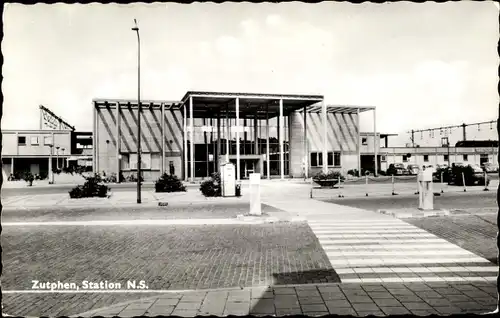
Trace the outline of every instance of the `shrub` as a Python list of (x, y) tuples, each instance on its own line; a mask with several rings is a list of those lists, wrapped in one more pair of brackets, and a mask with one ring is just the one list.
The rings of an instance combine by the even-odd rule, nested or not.
[[(138, 181), (137, 178), (136, 174), (132, 174), (128, 176), (127, 179), (128, 182), (136, 182)], [(143, 176), (141, 174), (141, 180), (139, 181), (143, 182), (144, 180)]]
[(155, 183), (155, 191), (158, 192), (185, 192), (186, 188), (182, 182), (177, 176), (164, 173)]
[(352, 169), (348, 170), (347, 174), (350, 175), (354, 176), (358, 176), (358, 170), (356, 169)]
[(108, 183), (116, 183), (117, 181), (116, 173), (112, 173), (112, 174), (104, 178), (103, 177), (103, 182)]
[(29, 186), (32, 186), (33, 182), (35, 178), (33, 174), (30, 172), (25, 172), (24, 176), (23, 177), (24, 181), (28, 182)]
[(106, 197), (107, 193), (109, 189), (106, 185), (102, 184), (103, 180), (100, 175), (96, 174), (94, 176), (86, 177), (86, 181), (84, 185), (80, 185), (74, 188), (69, 192), (70, 198), (77, 198), (98, 197)]
[(200, 186), (200, 190), (205, 197), (218, 197), (222, 195), (221, 180), (220, 174), (221, 173), (217, 172), (212, 174), (210, 178), (202, 182)]
[(345, 179), (339, 171), (330, 171), (327, 173), (321, 172), (316, 175), (313, 179), (314, 180), (320, 181), (325, 180), (338, 180), (340, 176), (341, 181), (343, 181)]

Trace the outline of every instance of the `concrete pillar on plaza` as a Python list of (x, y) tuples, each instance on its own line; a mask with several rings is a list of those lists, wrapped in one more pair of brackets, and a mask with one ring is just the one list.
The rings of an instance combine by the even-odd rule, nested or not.
[(191, 182), (194, 183), (195, 166), (194, 165), (194, 120), (193, 101), (192, 96), (190, 96), (190, 122), (189, 126), (190, 144), (190, 164)]
[(279, 109), (280, 107), (279, 114), (279, 131), (280, 133), (279, 137), (280, 157), (280, 172), (281, 178), (283, 181), (284, 177), (284, 163), (283, 134), (284, 136), (283, 127), (283, 121), (284, 123), (283, 116), (283, 99), (280, 99), (279, 104)]
[(229, 162), (230, 140), (230, 136), (231, 136), (230, 132), (229, 117), (229, 105), (226, 105), (226, 162)]
[(322, 153), (323, 167), (323, 172), (326, 174), (328, 171), (328, 161), (327, 163), (328, 158), (327, 131), (327, 111), (325, 103), (323, 99), (322, 103), (323, 131), (323, 149)]
[(216, 160), (216, 171), (219, 172), (220, 172), (220, 158), (219, 158), (221, 153), (220, 134), (221, 133), (220, 126), (220, 110), (219, 108), (217, 115), (217, 142), (216, 155), (214, 159)]
[(116, 161), (117, 167), (116, 171), (117, 183), (121, 182), (120, 181), (121, 161), (120, 157), (121, 147), (121, 114), (120, 105), (117, 101), (116, 106), (116, 136)]
[(267, 177), (268, 181), (270, 178), (270, 152), (269, 133), (269, 105), (266, 105), (266, 161)]
[(13, 174), (14, 172), (14, 167), (15, 161), (13, 156), (11, 159), (10, 173)]
[(377, 137), (376, 124), (376, 111), (374, 108), (373, 112), (374, 128), (374, 150), (375, 166), (375, 170), (374, 175), (377, 176), (378, 174), (378, 146), (380, 142), (380, 138)]
[(309, 163), (308, 158), (309, 160), (309, 155), (307, 149), (308, 149), (307, 144), (307, 106), (304, 106), (303, 112), (304, 118), (303, 117), (304, 124), (303, 122), (304, 128), (304, 146), (303, 144), (304, 157), (303, 162), (304, 160), (304, 166), (305, 172), (304, 170), (305, 176), (305, 178), (308, 178)]
[(161, 174), (162, 176), (165, 172), (165, 118), (164, 114), (165, 110), (165, 104), (161, 103), (161, 132), (162, 144), (161, 153), (162, 151), (161, 158)]
[(357, 146), (356, 144), (357, 150), (357, 157), (358, 175), (360, 178), (361, 174), (361, 156), (360, 151), (361, 153), (360, 138), (361, 140), (360, 133), (360, 120), (359, 116), (360, 112), (359, 113), (359, 108), (357, 108), (356, 127), (357, 125)]
[(237, 96), (236, 101), (236, 126), (236, 172), (237, 176), (236, 180), (239, 181), (240, 179), (240, 132), (239, 111), (239, 99)]
[(258, 120), (257, 111), (254, 115), (254, 149), (254, 154), (257, 155), (259, 154), (259, 150), (258, 135), (259, 137), (258, 130)]
[(187, 133), (187, 115), (186, 106), (184, 103), (183, 108), (184, 117), (183, 115), (184, 138), (184, 180), (188, 182), (188, 152)]

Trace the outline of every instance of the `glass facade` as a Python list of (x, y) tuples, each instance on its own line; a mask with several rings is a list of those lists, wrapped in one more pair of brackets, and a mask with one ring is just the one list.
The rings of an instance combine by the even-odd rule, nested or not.
[[(217, 170), (217, 118), (207, 119), (193, 118), (194, 130), (194, 163), (195, 177), (206, 177)], [(258, 145), (256, 150), (255, 129), (255, 119), (239, 119), (240, 133), (239, 132), (240, 146), (240, 167), (241, 174), (240, 178), (244, 178), (243, 166), (254, 167), (254, 159), (246, 159), (245, 155), (266, 155), (266, 139), (267, 133), (266, 124), (266, 120), (257, 119), (257, 141)], [(237, 122), (235, 118), (229, 118), (226, 123), (226, 118), (221, 117), (220, 124), (220, 154), (225, 156), (227, 148), (227, 141), (229, 138), (229, 155), (236, 155)], [(280, 175), (280, 157), (278, 123), (278, 118), (269, 119), (269, 144), (270, 175)], [(284, 175), (289, 175), (289, 137), (288, 116), (283, 116), (284, 121), (283, 128)], [(187, 158), (188, 164), (188, 177), (191, 176), (190, 166), (191, 162), (190, 147), (190, 141), (188, 138), (188, 154)], [(267, 175), (267, 163), (264, 159), (261, 174)], [(190, 123), (188, 118), (187, 125)]]

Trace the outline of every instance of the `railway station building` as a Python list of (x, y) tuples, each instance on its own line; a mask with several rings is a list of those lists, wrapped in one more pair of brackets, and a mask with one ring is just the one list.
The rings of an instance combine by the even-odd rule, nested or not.
[[(145, 181), (154, 181), (164, 172), (174, 174), (187, 181), (200, 180), (219, 170), (220, 164), (228, 161), (235, 164), (237, 180), (246, 179), (251, 172), (260, 173), (263, 178), (302, 178), (333, 170), (338, 170), (361, 169), (361, 156), (371, 155), (371, 164), (380, 167), (379, 149), (381, 136), (374, 131), (372, 135), (374, 142), (362, 145), (359, 116), (361, 112), (372, 111), (375, 123), (375, 107), (341, 106), (325, 104), (323, 95), (313, 95), (231, 93), (188, 91), (180, 101), (156, 100), (141, 100), (141, 169)], [(139, 110), (137, 100), (93, 99), (93, 171), (101, 173), (127, 176), (137, 173), (137, 159), (138, 143), (137, 126)]]

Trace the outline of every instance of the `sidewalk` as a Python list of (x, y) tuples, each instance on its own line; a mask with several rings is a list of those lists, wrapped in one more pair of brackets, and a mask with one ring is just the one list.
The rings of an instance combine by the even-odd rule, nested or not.
[(128, 302), (86, 312), (72, 317), (113, 316), (125, 317), (167, 315), (189, 317), (200, 315), (214, 315), (218, 316), (235, 315), (298, 315), (319, 316), (331, 314), (360, 316), (373, 315), (381, 316), (394, 315), (443, 315), (469, 313), (487, 313), (496, 309), (496, 287), (494, 283), (484, 283), (464, 284), (430, 283), (426, 284), (335, 284), (262, 287), (236, 289), (187, 291), (160, 293), (156, 296), (142, 299), (138, 301)]

